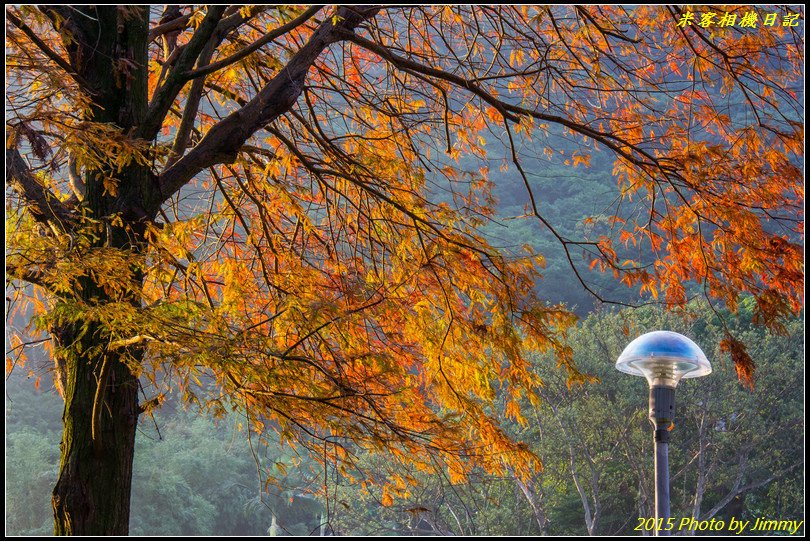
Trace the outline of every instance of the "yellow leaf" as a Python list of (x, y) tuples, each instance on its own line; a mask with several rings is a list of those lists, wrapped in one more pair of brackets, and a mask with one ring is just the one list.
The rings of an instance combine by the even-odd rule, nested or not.
[(383, 506), (390, 507), (393, 503), (393, 499), (391, 495), (389, 493), (387, 487), (383, 487), (383, 493), (381, 498), (381, 502)]

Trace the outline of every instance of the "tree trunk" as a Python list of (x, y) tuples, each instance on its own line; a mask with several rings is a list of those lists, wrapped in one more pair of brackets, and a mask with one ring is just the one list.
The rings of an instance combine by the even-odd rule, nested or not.
[(548, 520), (544, 511), (540, 504), (532, 487), (531, 487), (525, 482), (521, 480), (518, 476), (513, 473), (512, 476), (516, 484), (521, 491), (524, 497), (529, 505), (538, 526), (540, 535), (544, 535)]
[[(61, 444), (60, 474), (52, 498), (55, 523), (54, 531), (58, 535), (124, 535), (128, 534), (130, 496), (135, 437), (138, 416), (137, 379), (121, 360), (121, 353), (107, 352), (96, 355), (71, 354), (65, 359), (66, 381), (63, 421), (64, 429)], [(104, 386), (100, 423), (95, 446), (92, 432), (94, 403), (99, 384)], [(65, 339), (76, 338), (78, 329), (74, 328), (59, 333)], [(88, 333), (80, 342), (93, 342), (95, 333)], [(101, 374), (105, 361), (109, 366), (105, 377)]]
[[(56, 535), (124, 535), (128, 534), (131, 483), (136, 428), (139, 414), (138, 393), (138, 379), (132, 368), (143, 362), (144, 348), (138, 345), (121, 348), (110, 347), (111, 339), (109, 331), (100, 323), (77, 321), (52, 330), (58, 347), (56, 353), (63, 370), (64, 391), (63, 434), (60, 446), (61, 455), (59, 477), (52, 496)], [(143, 226), (128, 224), (123, 227), (105, 227), (97, 242), (136, 254), (143, 248)], [(140, 308), (138, 289), (125, 289), (123, 297), (112, 298), (88, 276), (79, 280), (81, 286), (80, 297), (87, 305), (96, 306), (121, 300)], [(142, 271), (133, 265), (130, 276), (135, 285), (142, 285)], [(139, 171), (132, 169), (128, 173), (138, 175)], [(88, 190), (88, 200), (92, 201), (92, 193)]]
[[(54, 530), (57, 535), (124, 535), (128, 534), (130, 498), (136, 427), (139, 413), (137, 367), (143, 360), (145, 350), (139, 345), (122, 348), (111, 347), (111, 334), (100, 322), (77, 320), (57, 322), (51, 330), (57, 346), (55, 354), (64, 388), (63, 429), (59, 477), (53, 492)], [(148, 108), (147, 86), (148, 76), (147, 41), (149, 9), (144, 6), (43, 6), (43, 11), (61, 31), (71, 65), (84, 81), (91, 101), (83, 120), (117, 128), (123, 137), (131, 137), (135, 128), (144, 122)], [(155, 200), (159, 198), (150, 167), (134, 160), (123, 167), (105, 165), (99, 170), (83, 172), (84, 190), (81, 203), (84, 215), (92, 220), (79, 224), (85, 228), (95, 223), (90, 245), (81, 250), (118, 249), (136, 258), (145, 252), (145, 222), (153, 217), (146, 214), (144, 209), (157, 207)], [(140, 309), (141, 302), (139, 291), (143, 280), (142, 270), (133, 259), (128, 284), (120, 284), (115, 292), (106, 291), (88, 275), (79, 278), (75, 293), (57, 298), (57, 308), (81, 301), (82, 305), (93, 307), (115, 302), (127, 302)], [(86, 234), (78, 229), (76, 235)]]
[[(144, 360), (144, 348), (138, 344), (123, 348), (110, 347), (111, 338), (108, 330), (97, 322), (76, 321), (51, 330), (57, 344), (57, 365), (61, 366), (64, 385), (63, 435), (60, 446), (61, 455), (59, 477), (53, 492), (52, 502), (56, 535), (124, 535), (128, 533), (130, 496), (135, 435), (139, 413), (138, 394), (138, 377), (132, 370)], [(142, 223), (125, 223), (123, 227), (105, 227), (96, 242), (136, 254), (140, 253), (144, 245)], [(77, 295), (89, 306), (98, 306), (112, 302), (128, 302), (139, 308), (141, 302), (136, 288), (124, 290), (123, 297), (112, 298), (88, 276), (78, 280), (82, 290)], [(130, 276), (135, 286), (142, 285), (142, 271), (133, 265)], [(129, 179), (144, 172), (134, 168), (123, 179)], [(88, 201), (93, 201), (92, 189), (88, 189)]]
[[(706, 463), (706, 449), (708, 445), (707, 436), (706, 432), (707, 428), (706, 411), (702, 411), (698, 425), (698, 438), (699, 442), (698, 455), (698, 463), (697, 468), (698, 476), (695, 489), (692, 512), (691, 516), (696, 518), (700, 517), (702, 503), (707, 485), (709, 474)], [(691, 537), (696, 534), (695, 529), (691, 529), (687, 532)]]

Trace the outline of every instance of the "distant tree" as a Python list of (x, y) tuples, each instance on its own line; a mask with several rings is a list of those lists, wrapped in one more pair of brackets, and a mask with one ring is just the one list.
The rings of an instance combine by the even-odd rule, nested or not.
[[(642, 378), (629, 378), (614, 369), (615, 361), (629, 338), (658, 328), (672, 329), (692, 337), (703, 346), (713, 365), (713, 374), (705, 379), (681, 382), (678, 389), (675, 430), (671, 452), (673, 516), (710, 518), (755, 518), (757, 513), (742, 501), (751, 494), (763, 502), (770, 485), (795, 483), (802, 475), (803, 458), (800, 430), (802, 419), (802, 388), (785, 388), (783, 374), (801, 370), (803, 328), (798, 317), (785, 322), (786, 336), (777, 336), (750, 323), (753, 302), (744, 300), (739, 315), (723, 321), (703, 302), (691, 302), (682, 313), (672, 314), (648, 308), (590, 315), (570, 337), (578, 367), (600, 377), (601, 383), (569, 389), (562, 378), (540, 367), (545, 383), (531, 441), (538, 442), (536, 452), (544, 458), (545, 472), (537, 476), (535, 499), (545, 500), (552, 524), (548, 533), (629, 534), (637, 524), (627, 517), (653, 517), (652, 442), (644, 397), (648, 386)], [(756, 393), (751, 393), (732, 378), (733, 366), (721, 349), (728, 325), (763, 369), (758, 375)], [(800, 515), (802, 496), (794, 492), (782, 508), (785, 518)], [(732, 513), (732, 503), (741, 503)], [(569, 507), (570, 514), (559, 513)]]
[(15, 374), (6, 380), (5, 437), (5, 493), (6, 497), (5, 526), (7, 535), (50, 535), (52, 528), (49, 493), (56, 479), (59, 451), (55, 444), (59, 437), (60, 427), (58, 415), (42, 415), (43, 410), (57, 412), (61, 404), (61, 399), (53, 393), (46, 394), (37, 390)]
[[(579, 265), (595, 265), (671, 306), (686, 303), (684, 281), (699, 281), (708, 296), (734, 307), (741, 292), (754, 295), (757, 318), (770, 325), (802, 305), (803, 94), (802, 12), (778, 11), (779, 25), (757, 28), (680, 24), (689, 12), (673, 7), (405, 7), (167, 6), (25, 6), (7, 8), (7, 273), (11, 282), (32, 284), (12, 294), (21, 312), (35, 311), (33, 332), (47, 332), (65, 402), (60, 472), (53, 494), (56, 534), (125, 534), (127, 527), (137, 417), (160, 402), (161, 394), (139, 405), (139, 380), (153, 382), (159, 394), (172, 388), (219, 414), (228, 400), (244, 407), (256, 432), (278, 430), (285, 440), (300, 438), (323, 460), (351, 463), (353, 446), (375, 449), (429, 471), (447, 466), (451, 480), (459, 480), (475, 465), (524, 477), (538, 463), (530, 450), (506, 437), (492, 414), (497, 393), (506, 417), (521, 419), (520, 397), (534, 395), (540, 379), (530, 370), (529, 351), (554, 351), (571, 380), (581, 379), (561, 338), (575, 318), (563, 308), (539, 303), (533, 289), (543, 258), (497, 252), (477, 230), (493, 214), (484, 134), (501, 138), (512, 166), (525, 181), (527, 210), (555, 235), (585, 289)], [(578, 240), (561, 235), (544, 215), (542, 190), (520, 164), (523, 147), (556, 127), (581, 146), (568, 157), (572, 166), (586, 166), (593, 148), (613, 152), (622, 205), (636, 204), (631, 220), (613, 219), (604, 234)], [(745, 380), (754, 368), (742, 344), (730, 335), (724, 341)], [(26, 337), (13, 339), (10, 366), (24, 353)], [(381, 502), (389, 505), (402, 483), (382, 487)], [(479, 158), (479, 168), (458, 165), (465, 154)], [(758, 9), (742, 7), (728, 12), (739, 17)]]
[[(753, 520), (769, 512), (791, 521), (803, 515), (803, 388), (784, 385), (784, 375), (801, 372), (804, 332), (801, 317), (785, 321), (786, 336), (775, 335), (750, 323), (751, 299), (741, 302), (741, 313), (722, 322), (704, 302), (693, 302), (677, 314), (652, 307), (614, 311), (601, 310), (588, 316), (568, 335), (578, 367), (600, 378), (598, 383), (569, 386), (549, 358), (536, 358), (537, 371), (543, 379), (540, 405), (531, 413), (527, 427), (511, 421), (504, 424), (509, 432), (532, 444), (532, 450), (543, 458), (543, 470), (524, 480), (510, 475), (473, 475), (463, 484), (450, 485), (440, 476), (429, 476), (406, 498), (384, 509), (375, 495), (333, 479), (334, 515), (331, 521), (336, 530), (356, 534), (411, 533), (440, 533), (493, 535), (638, 535), (638, 517), (654, 516), (653, 445), (645, 397), (648, 385), (644, 379), (628, 377), (614, 369), (615, 361), (630, 337), (661, 327), (685, 333), (703, 346), (714, 367), (710, 377), (681, 382), (676, 401), (676, 424), (670, 449), (672, 516), (723, 519)], [(719, 347), (729, 325), (762, 369), (757, 376), (756, 393), (752, 393), (735, 380), (733, 365)], [(374, 458), (366, 457), (365, 468), (381, 468)]]

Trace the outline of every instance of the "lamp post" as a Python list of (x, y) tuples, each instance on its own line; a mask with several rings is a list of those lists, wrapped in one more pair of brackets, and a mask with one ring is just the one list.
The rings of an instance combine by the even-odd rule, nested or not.
[(710, 374), (712, 370), (710, 363), (701, 349), (690, 339), (680, 334), (669, 331), (655, 331), (643, 335), (632, 341), (624, 350), (616, 362), (616, 369), (627, 374), (646, 377), (650, 388), (649, 401), (649, 417), (654, 429), (655, 467), (655, 535), (669, 535), (672, 528), (668, 523), (670, 516), (668, 450), (669, 433), (674, 426), (674, 405), (675, 389), (682, 378), (694, 378)]

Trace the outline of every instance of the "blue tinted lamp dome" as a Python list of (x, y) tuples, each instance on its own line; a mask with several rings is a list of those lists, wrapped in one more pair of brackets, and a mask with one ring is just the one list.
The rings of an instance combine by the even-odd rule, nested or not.
[(711, 365), (704, 353), (692, 340), (680, 334), (669, 331), (655, 331), (643, 335), (632, 341), (624, 350), (616, 362), (616, 368), (621, 372), (646, 378), (651, 387), (660, 386), (675, 388), (682, 378), (694, 378), (710, 374), (712, 370)]

